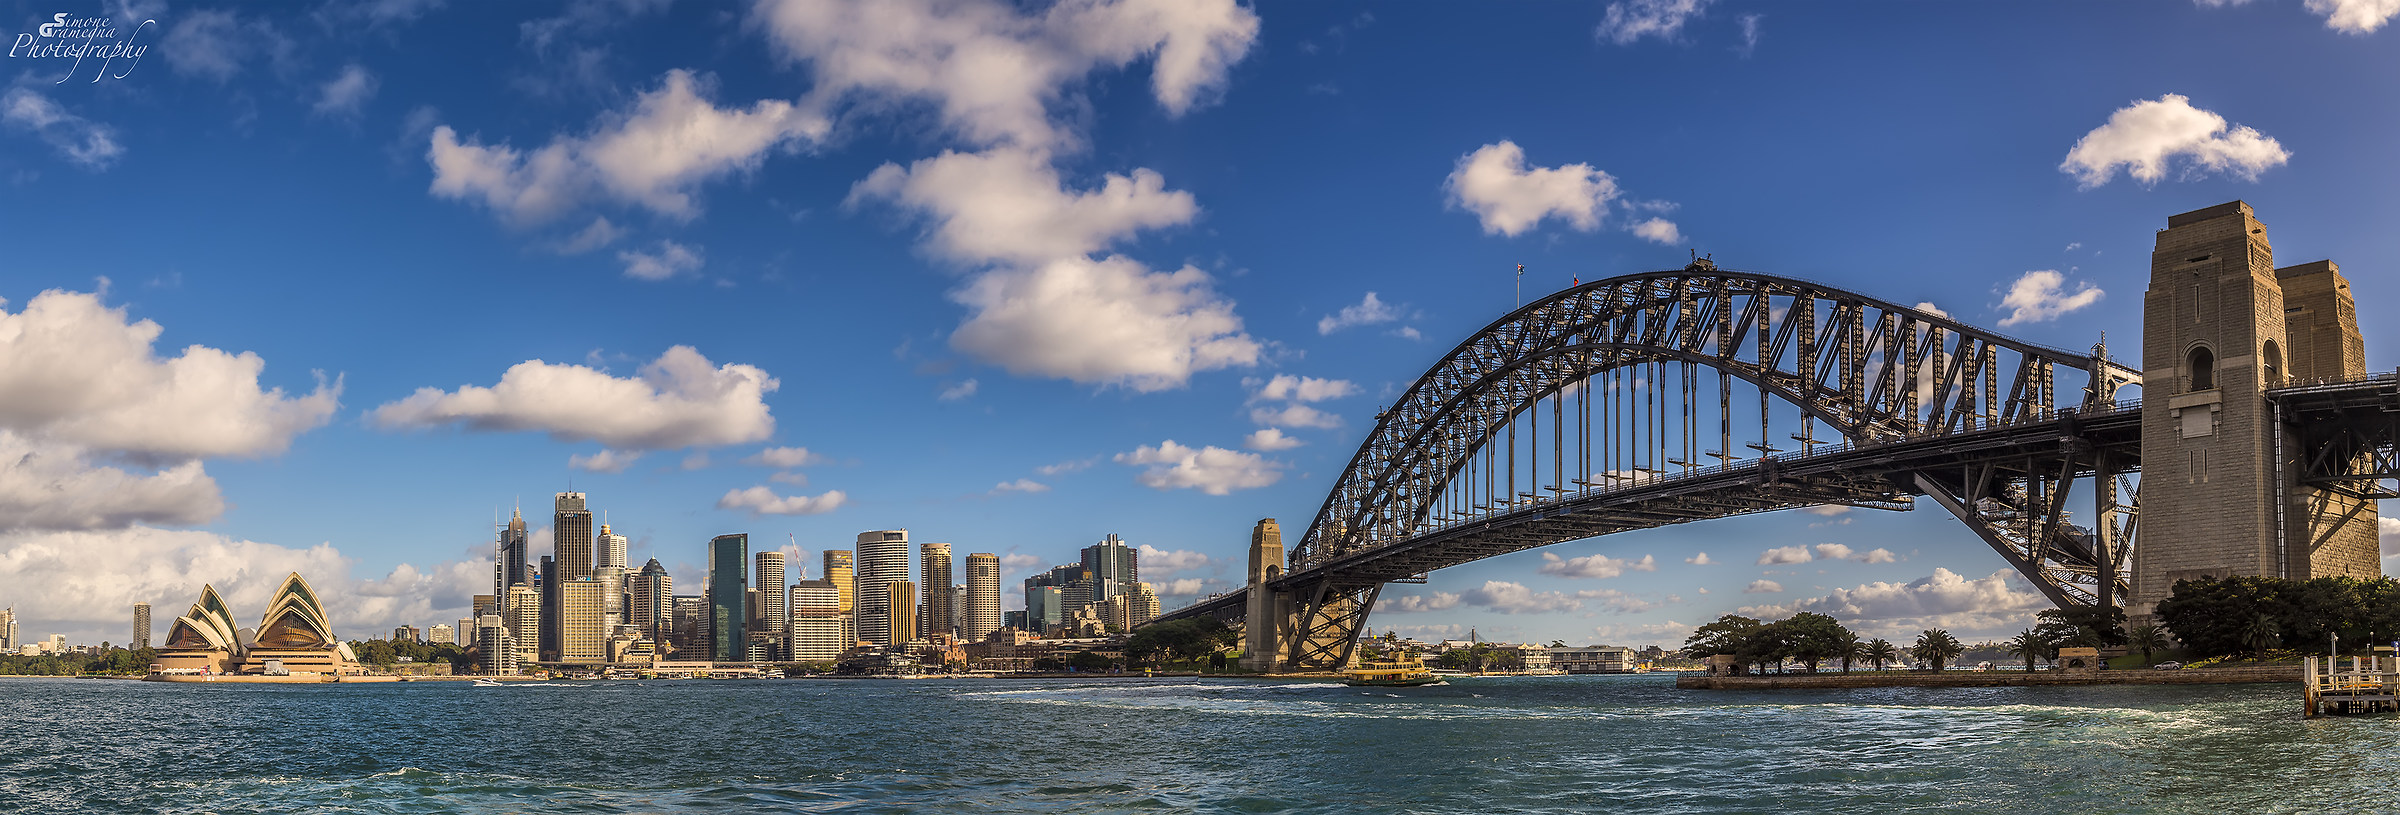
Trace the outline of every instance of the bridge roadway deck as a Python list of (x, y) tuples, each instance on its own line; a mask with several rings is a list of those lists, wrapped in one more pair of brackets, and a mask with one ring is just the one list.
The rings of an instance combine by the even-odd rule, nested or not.
[[(1286, 592), (1327, 582), (1337, 586), (1357, 586), (1411, 579), (1437, 569), (1550, 544), (1698, 520), (1832, 503), (1903, 509), (1920, 493), (1912, 474), (1984, 462), (2040, 461), (2055, 464), (2065, 446), (2107, 449), (2121, 461), (2138, 461), (2141, 414), (2139, 402), (2124, 402), (2098, 410), (2054, 414), (2044, 419), (1877, 443), (1851, 444), (1807, 454), (1797, 452), (1715, 468), (1698, 468), (1611, 488), (1587, 490), (1536, 501), (1521, 509), (1446, 523), (1392, 544), (1346, 553), (1267, 584)], [(1163, 614), (1157, 621), (1207, 616), (1231, 619), (1245, 614), (1247, 587)]]

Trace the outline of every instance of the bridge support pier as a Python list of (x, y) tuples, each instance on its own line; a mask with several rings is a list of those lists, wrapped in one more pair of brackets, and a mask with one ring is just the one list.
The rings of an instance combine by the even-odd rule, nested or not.
[(1268, 583), (1281, 577), (1285, 564), (1284, 550), (1277, 522), (1272, 518), (1260, 520), (1254, 527), (1249, 558), (1247, 605), (1245, 616), (1245, 652), (1240, 665), (1246, 670), (1267, 673), (1282, 672), (1284, 668), (1286, 634), (1290, 630), (1292, 613), (1289, 595), (1269, 588)]

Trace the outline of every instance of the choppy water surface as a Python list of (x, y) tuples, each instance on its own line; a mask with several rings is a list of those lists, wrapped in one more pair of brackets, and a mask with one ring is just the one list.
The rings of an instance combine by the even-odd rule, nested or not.
[(559, 684), (477, 689), (460, 683), (287, 687), (26, 679), (0, 682), (0, 811), (401, 812), (939, 811), (1492, 812), (1854, 812), (1861, 807), (2002, 812), (2400, 811), (2400, 718), (2299, 719), (2296, 688), (2282, 685), (1744, 692), (1679, 692), (1662, 676), (1461, 679), (1418, 690), (1362, 690), (1324, 682), (1149, 680), (680, 681)]

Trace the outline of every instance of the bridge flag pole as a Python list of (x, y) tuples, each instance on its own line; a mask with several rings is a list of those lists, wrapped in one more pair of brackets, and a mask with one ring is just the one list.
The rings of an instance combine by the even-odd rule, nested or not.
[(1525, 272), (1525, 268), (1523, 264), (1516, 265), (1515, 284), (1516, 306), (1521, 308), (1522, 304), (1522, 278)]

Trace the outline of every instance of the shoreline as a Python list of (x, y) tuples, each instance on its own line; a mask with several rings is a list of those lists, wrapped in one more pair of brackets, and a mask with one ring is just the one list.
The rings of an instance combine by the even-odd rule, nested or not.
[(2199, 668), (2168, 671), (2123, 669), (2086, 673), (2001, 671), (1920, 673), (1908, 672), (1757, 675), (1749, 676), (1711, 676), (1703, 674), (1678, 675), (1675, 686), (1681, 690), (1759, 690), (1848, 689), (1894, 687), (1997, 687), (2297, 683), (2301, 678), (2300, 666), (2251, 666), (2231, 668)]

